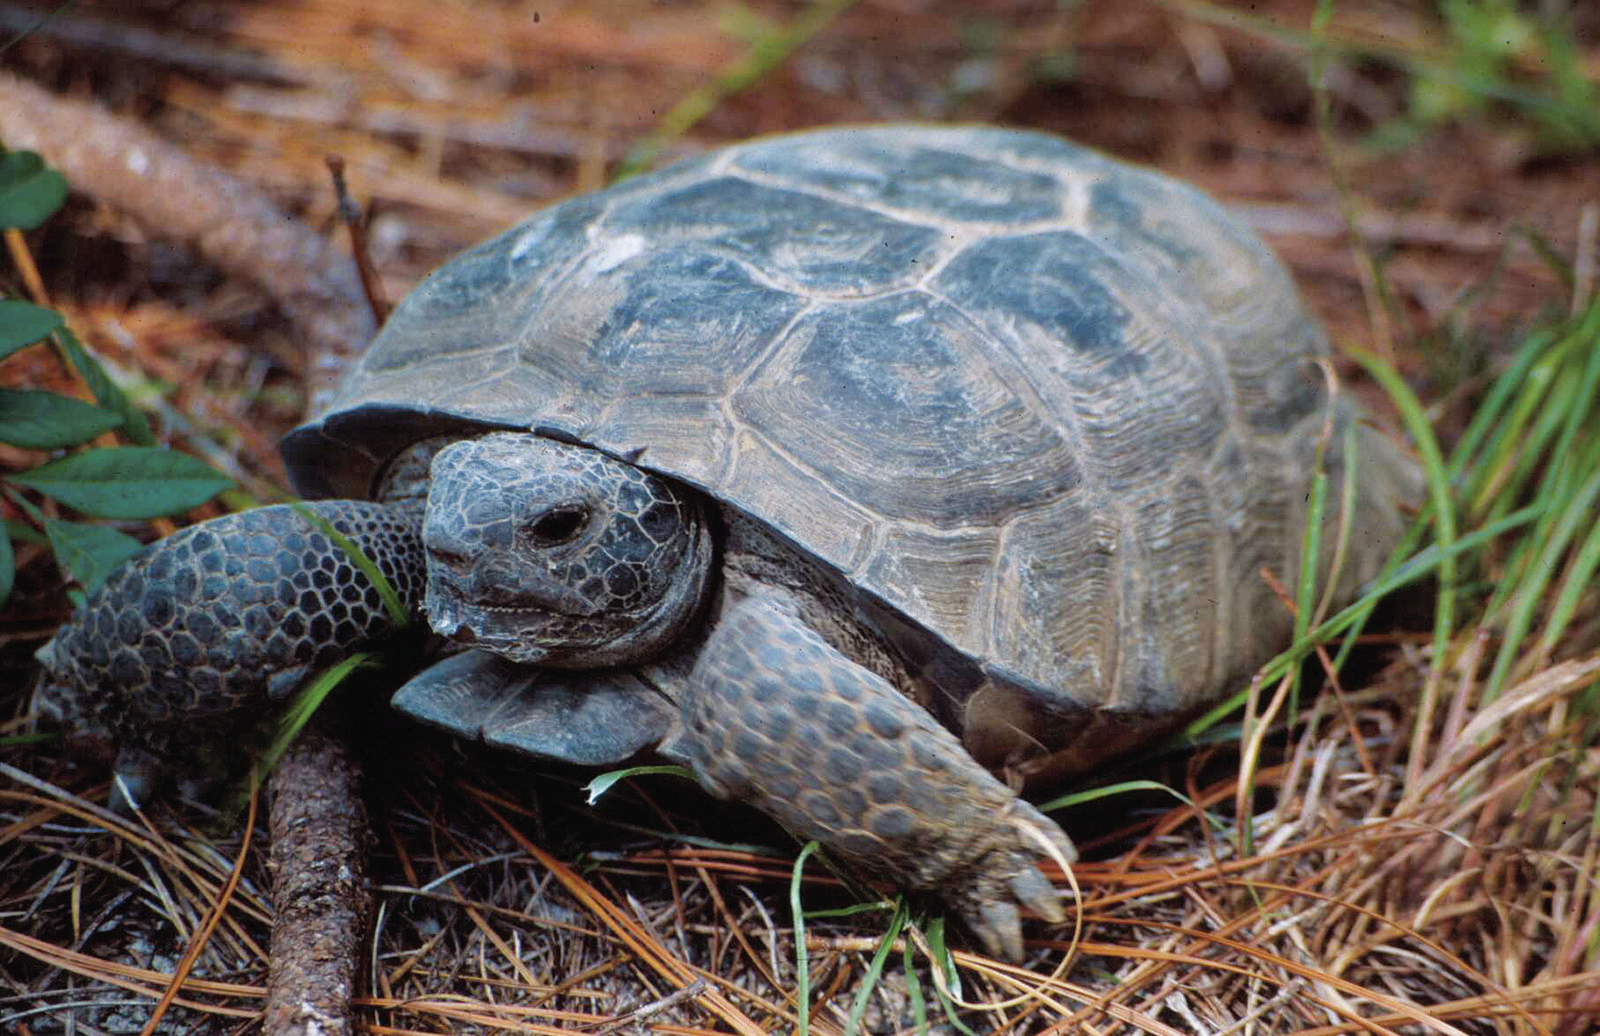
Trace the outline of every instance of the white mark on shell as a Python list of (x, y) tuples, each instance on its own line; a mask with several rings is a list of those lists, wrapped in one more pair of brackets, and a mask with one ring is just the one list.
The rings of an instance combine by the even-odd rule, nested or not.
[(643, 253), (647, 247), (646, 239), (642, 235), (630, 233), (609, 240), (596, 252), (589, 262), (590, 269), (597, 274), (607, 272)]
[(1092, 206), (1092, 188), (1101, 179), (1097, 177), (1088, 178), (1078, 175), (1070, 175), (1062, 174), (1061, 178), (1066, 189), (1067, 195), (1063, 210), (1064, 223), (1080, 232), (1086, 232), (1090, 224), (1090, 210)]
[(551, 220), (540, 220), (527, 227), (521, 234), (510, 250), (510, 256), (513, 262), (519, 262), (541, 245), (548, 235), (551, 225)]

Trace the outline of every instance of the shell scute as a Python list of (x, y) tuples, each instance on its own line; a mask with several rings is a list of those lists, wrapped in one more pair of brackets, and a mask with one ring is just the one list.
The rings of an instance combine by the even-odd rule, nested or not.
[(606, 239), (648, 242), (652, 252), (669, 253), (684, 249), (734, 258), (760, 271), (764, 280), (800, 294), (848, 297), (876, 294), (913, 284), (936, 258), (944, 235), (935, 228), (917, 225), (856, 204), (725, 176), (619, 206), (605, 220)]
[[(819, 307), (801, 318), (755, 379), (732, 395), (731, 405), (738, 420), (846, 497), (879, 516), (947, 526), (990, 521), (1039, 495), (1070, 492), (1079, 480), (1075, 461), (1058, 434), (983, 360), (989, 347), (981, 331), (955, 307), (921, 293), (908, 292), (856, 304)], [(1035, 476), (1026, 482), (1013, 477), (1018, 464), (1031, 465)], [(764, 502), (763, 512), (778, 510), (776, 499)]]
[(947, 226), (962, 224), (1028, 224), (1060, 219), (1064, 215), (1060, 180), (1050, 173), (1007, 166), (971, 147), (971, 136), (955, 130), (942, 138), (933, 132), (920, 139), (887, 144), (878, 133), (842, 131), (829, 148), (819, 149), (802, 136), (772, 141), (765, 146), (738, 154), (731, 166), (783, 183), (853, 199), (872, 210), (884, 210)]
[(764, 351), (807, 300), (759, 281), (745, 264), (696, 244), (652, 249), (602, 272), (573, 276), (544, 292), (537, 315), (518, 345), (519, 364), (547, 373), (568, 392), (607, 402), (633, 394), (718, 396), (748, 364), (752, 354)]
[(1063, 370), (1072, 362), (1089, 362), (1118, 378), (1135, 378), (1148, 367), (1148, 358), (1131, 348), (1125, 336), (1132, 317), (1128, 306), (1113, 291), (1115, 271), (1104, 252), (1075, 231), (1061, 230), (990, 238), (974, 244), (948, 263), (933, 284), (940, 292), (970, 310), (992, 332), (1003, 336), (1022, 323), (1037, 328), (1053, 348), (1065, 347), (1077, 356), (1058, 360), (1053, 366)]

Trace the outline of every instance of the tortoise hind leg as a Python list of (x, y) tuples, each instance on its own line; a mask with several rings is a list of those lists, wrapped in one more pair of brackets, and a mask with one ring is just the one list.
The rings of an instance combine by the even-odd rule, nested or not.
[(1040, 850), (1022, 827), (1030, 827), (1072, 860), (1075, 850), (1060, 828), (973, 761), (953, 735), (881, 677), (844, 656), (803, 623), (782, 598), (764, 594), (738, 602), (726, 610), (697, 662), (683, 701), (684, 730), (672, 749), (690, 760), (702, 784), (719, 797), (744, 799), (769, 813), (800, 837), (817, 839), (835, 855), (871, 873), (889, 873), (912, 888), (938, 891), (992, 951), (1015, 960), (1023, 955), (1018, 905), (1028, 906), (1052, 922), (1064, 918), (1058, 893), (1034, 866)]

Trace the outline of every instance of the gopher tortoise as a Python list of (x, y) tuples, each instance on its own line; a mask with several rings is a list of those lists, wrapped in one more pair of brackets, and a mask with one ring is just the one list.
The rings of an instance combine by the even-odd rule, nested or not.
[[(653, 749), (689, 764), (711, 794), (748, 801), (851, 864), (942, 895), (994, 952), (1020, 955), (1019, 904), (1059, 921), (1058, 893), (1034, 865), (1044, 840), (1071, 858), (1069, 839), (1015, 790), (1096, 764), (1240, 683), (1287, 642), (1292, 620), (1260, 572), (1294, 578), (1316, 450), (1338, 479), (1345, 427), (1357, 429), (1359, 486), (1338, 588), (1346, 597), (1374, 574), (1399, 537), (1412, 466), (1324, 385), (1325, 339), (1280, 265), (1249, 229), (1195, 189), (1042, 134), (985, 128), (894, 127), (829, 130), (756, 140), (559, 204), (444, 265), (401, 303), (325, 414), (287, 436), (282, 451), (295, 484), (324, 519), (356, 543), (449, 647), (394, 697), (398, 708), (459, 734), (539, 757), (607, 765)], [(391, 629), (375, 587), (323, 528), (283, 505), (205, 522), (152, 547), (118, 573), (40, 655), (48, 670), (39, 703), (86, 743), (115, 746), (126, 786), (142, 792), (177, 747), (291, 692), (304, 676)]]

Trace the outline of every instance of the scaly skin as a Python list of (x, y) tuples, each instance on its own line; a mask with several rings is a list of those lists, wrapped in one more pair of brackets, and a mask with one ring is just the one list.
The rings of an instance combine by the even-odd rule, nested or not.
[[(184, 530), (149, 547), (117, 571), (39, 654), (47, 673), (36, 703), (40, 713), (69, 727), (76, 742), (92, 751), (120, 750), (119, 771), (136, 791), (155, 774), (158, 759), (193, 726), (253, 712), (291, 692), (304, 676), (393, 631), (377, 589), (338, 545), (287, 504), (225, 516)], [(420, 605), (424, 565), (416, 511), (357, 501), (324, 501), (306, 506), (350, 539), (375, 562), (411, 612)]]
[(883, 678), (849, 660), (805, 625), (779, 596), (749, 597), (727, 609), (695, 668), (683, 707), (685, 729), (678, 750), (690, 760), (703, 786), (720, 797), (746, 800), (772, 815), (798, 836), (817, 839), (831, 852), (871, 874), (888, 874), (912, 888), (936, 891), (961, 914), (991, 952), (1020, 961), (1022, 950), (1018, 903), (1055, 922), (1064, 918), (1058, 895), (1034, 864), (1041, 850), (1018, 826), (1028, 824), (1072, 861), (1076, 851), (1062, 830), (976, 763), (952, 734)]
[(696, 498), (676, 491), (661, 478), (597, 452), (524, 433), (496, 433), (451, 444), (434, 457), (422, 531), (429, 562), (425, 608), (435, 630), (518, 662), (556, 668), (599, 669), (657, 656), (678, 639), (697, 614), (711, 569), (713, 547)]

